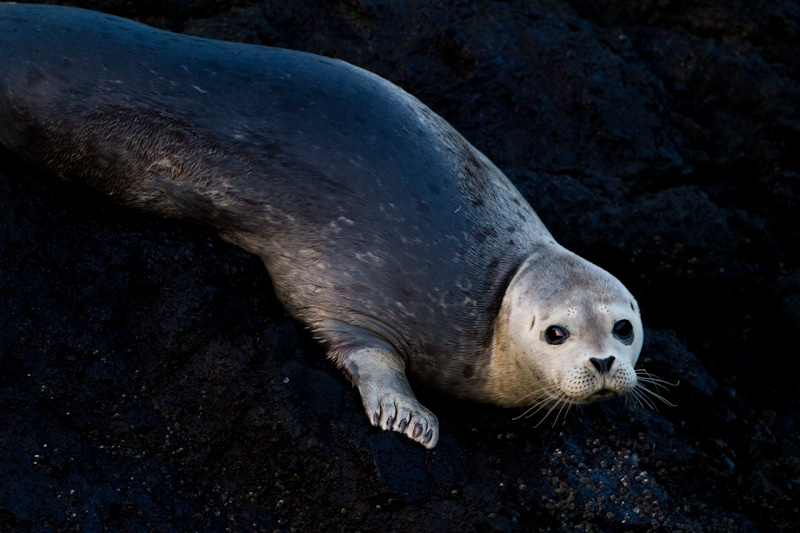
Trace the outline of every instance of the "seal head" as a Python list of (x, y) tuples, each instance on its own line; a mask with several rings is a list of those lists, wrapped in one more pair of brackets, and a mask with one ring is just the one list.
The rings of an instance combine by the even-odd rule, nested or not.
[(491, 367), (491, 394), (493, 403), (508, 406), (548, 405), (552, 407), (593, 402), (631, 393), (637, 385), (637, 376), (634, 370), (643, 342), (643, 329), (637, 302), (625, 287), (607, 272), (558, 245), (545, 245), (536, 250), (524, 263), (511, 281), (505, 293), (499, 314), (495, 333)]

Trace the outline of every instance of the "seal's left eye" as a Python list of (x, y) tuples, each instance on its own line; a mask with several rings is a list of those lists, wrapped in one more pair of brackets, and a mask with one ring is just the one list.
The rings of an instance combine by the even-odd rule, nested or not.
[(613, 329), (613, 335), (617, 338), (624, 341), (632, 339), (633, 335), (633, 328), (631, 323), (627, 320), (620, 320), (614, 324)]
[(564, 328), (557, 326), (549, 326), (544, 333), (545, 339), (549, 344), (553, 345), (557, 345), (562, 343), (568, 338), (569, 334)]

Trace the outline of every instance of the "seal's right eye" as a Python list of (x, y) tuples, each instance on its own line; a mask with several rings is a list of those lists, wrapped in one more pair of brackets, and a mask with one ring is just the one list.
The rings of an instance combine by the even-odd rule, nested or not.
[(631, 341), (633, 337), (633, 327), (629, 320), (620, 320), (614, 324), (612, 331), (615, 337), (622, 341)]
[(567, 339), (569, 335), (568, 331), (563, 328), (559, 326), (549, 326), (545, 331), (544, 335), (545, 339), (549, 344), (553, 345), (557, 345), (563, 343)]

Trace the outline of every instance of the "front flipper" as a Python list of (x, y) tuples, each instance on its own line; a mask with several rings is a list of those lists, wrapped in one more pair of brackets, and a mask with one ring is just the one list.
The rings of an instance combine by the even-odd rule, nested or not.
[(434, 414), (418, 402), (405, 375), (405, 364), (402, 358), (395, 352), (383, 349), (369, 348), (358, 348), (338, 355), (336, 359), (359, 390), (366, 413), (372, 425), (404, 434), (429, 449), (434, 448), (438, 441), (439, 432), (438, 421)]

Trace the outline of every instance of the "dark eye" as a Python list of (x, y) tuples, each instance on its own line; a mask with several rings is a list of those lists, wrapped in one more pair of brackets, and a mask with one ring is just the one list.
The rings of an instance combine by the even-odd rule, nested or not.
[(564, 328), (557, 326), (549, 326), (545, 331), (544, 335), (546, 342), (553, 345), (557, 345), (562, 343), (568, 338), (569, 334)]
[(633, 328), (631, 323), (627, 320), (620, 320), (614, 324), (613, 329), (613, 334), (616, 338), (620, 340), (625, 341), (632, 339), (633, 335)]

